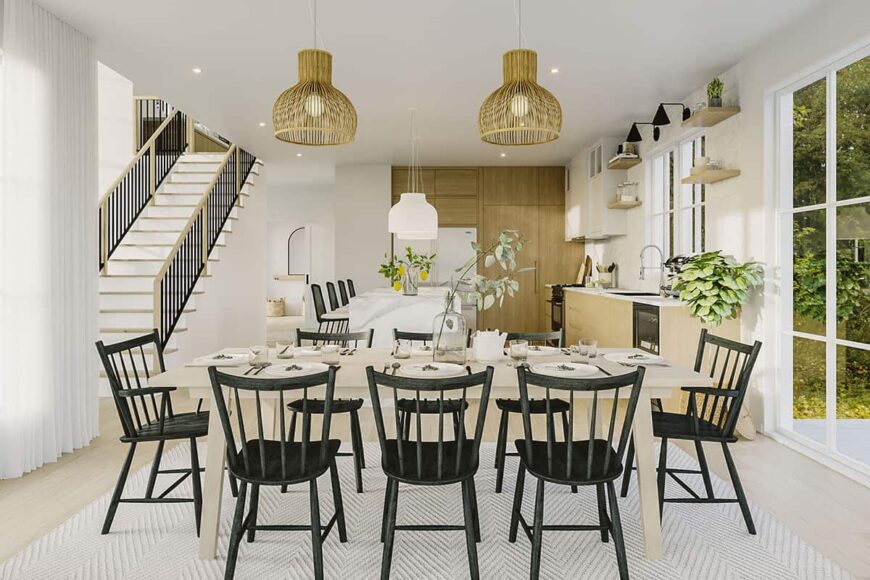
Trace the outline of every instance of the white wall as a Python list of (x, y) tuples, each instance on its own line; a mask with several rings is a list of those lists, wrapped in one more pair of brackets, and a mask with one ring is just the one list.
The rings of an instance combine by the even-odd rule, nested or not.
[(131, 81), (105, 65), (98, 63), (98, 152), (99, 156), (98, 197), (116, 180), (133, 156), (134, 139), (133, 86)]
[(336, 168), (335, 185), (335, 275), (343, 279), (353, 278), (357, 293), (386, 285), (386, 281), (377, 271), (390, 247), (390, 235), (388, 231), (388, 216), (391, 204), (391, 167), (387, 165), (345, 165)]
[[(748, 402), (757, 425), (763, 430), (775, 428), (775, 396), (777, 388), (790, 388), (776, 381), (778, 303), (777, 245), (778, 241), (774, 209), (773, 92), (870, 42), (870, 3), (865, 0), (844, 0), (825, 3), (764, 43), (751, 55), (720, 76), (726, 85), (725, 104), (740, 102), (742, 113), (706, 131), (708, 157), (721, 160), (725, 167), (739, 168), (743, 175), (707, 187), (707, 249), (719, 249), (742, 260), (757, 259), (766, 263), (766, 280), (763, 294), (746, 306), (742, 315), (744, 341), (759, 340), (764, 342)], [(599, 243), (587, 243), (587, 250), (595, 261), (616, 261), (620, 268), (620, 285), (654, 291), (659, 276), (650, 271), (645, 282), (638, 280), (639, 251), (646, 241), (645, 207), (628, 210), (628, 235)], [(639, 191), (646, 203), (646, 162), (628, 171), (628, 179), (640, 182)], [(664, 144), (680, 139), (684, 133), (674, 112), (671, 126), (664, 131), (659, 143)], [(643, 127), (642, 156), (648, 160), (657, 147), (652, 141), (650, 127)], [(704, 86), (682, 101), (690, 106), (704, 99)], [(658, 104), (650, 103), (650, 115)], [(571, 164), (581, 165), (576, 157)]]

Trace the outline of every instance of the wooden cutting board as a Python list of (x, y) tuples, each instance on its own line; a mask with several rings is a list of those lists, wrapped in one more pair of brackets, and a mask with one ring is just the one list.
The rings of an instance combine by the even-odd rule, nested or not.
[(579, 284), (584, 284), (586, 277), (591, 275), (592, 271), (592, 262), (591, 257), (587, 255), (579, 271), (578, 278), (576, 282)]

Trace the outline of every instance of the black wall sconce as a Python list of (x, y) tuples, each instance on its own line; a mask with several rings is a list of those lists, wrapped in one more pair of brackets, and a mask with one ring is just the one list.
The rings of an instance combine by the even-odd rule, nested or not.
[(660, 136), (660, 127), (671, 124), (670, 119), (666, 111), (665, 106), (682, 106), (682, 120), (685, 121), (691, 116), (691, 110), (682, 103), (660, 103), (660, 104), (651, 123), (654, 127), (653, 135), (654, 141), (658, 141)]
[(638, 129), (638, 125), (655, 125), (650, 122), (634, 122), (626, 138), (626, 142), (636, 143), (642, 141), (642, 137)]

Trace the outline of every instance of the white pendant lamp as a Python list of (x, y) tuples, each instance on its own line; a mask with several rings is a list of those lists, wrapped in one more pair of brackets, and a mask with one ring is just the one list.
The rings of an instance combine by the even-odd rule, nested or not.
[(419, 161), (419, 144), (415, 133), (414, 116), (414, 110), (411, 109), (411, 146), (408, 175), (408, 192), (402, 193), (399, 202), (391, 208), (388, 218), (388, 230), (399, 239), (412, 240), (437, 240), (438, 228), (438, 219), (437, 210), (426, 201)]

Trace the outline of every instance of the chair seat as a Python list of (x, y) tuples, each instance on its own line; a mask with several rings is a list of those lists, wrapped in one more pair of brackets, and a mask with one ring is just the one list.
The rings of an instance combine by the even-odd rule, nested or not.
[(685, 414), (662, 412), (653, 412), (652, 417), (654, 436), (672, 439), (696, 440), (736, 441), (736, 437), (726, 437), (721, 429), (706, 420), (698, 419), (698, 431), (695, 430), (695, 421), (693, 417)]
[(302, 460), (302, 442), (284, 442), (284, 461), (287, 471), (282, 475), (282, 451), (280, 441), (264, 440), (265, 475), (262, 471), (259, 439), (253, 439), (246, 442), (245, 447), (248, 457), (247, 469), (241, 448), (236, 455), (236, 467), (230, 471), (237, 477), (248, 482), (278, 485), (306, 481), (317, 477), (326, 471), (340, 448), (341, 440), (331, 439), (326, 443), (327, 449), (324, 461), (320, 460), (321, 447), (325, 443), (318, 441), (311, 441), (307, 444), (304, 464)]
[[(361, 409), (363, 405), (363, 399), (333, 399), (332, 406), (332, 413), (347, 413)], [(317, 399), (308, 399), (307, 408), (307, 412), (314, 414), (323, 414), (325, 401)], [(299, 399), (288, 403), (288, 409), (298, 412), (303, 412), (303, 399)]]
[[(467, 410), (468, 406), (467, 402), (460, 399), (444, 399), (443, 406), (444, 413), (450, 413), (459, 412), (463, 407)], [(421, 399), (419, 412), (422, 414), (439, 414), (439, 399)], [(397, 409), (404, 412), (413, 413), (417, 413), (417, 403), (416, 399), (399, 399), (396, 405)]]
[(139, 429), (134, 437), (122, 437), (121, 441), (144, 441), (186, 439), (197, 437), (204, 437), (208, 434), (209, 411), (195, 413), (180, 413), (166, 418), (161, 432), (159, 421), (153, 421)]
[[(499, 409), (511, 413), (522, 413), (521, 403), (519, 399), (496, 399), (496, 404)], [(569, 403), (560, 399), (551, 399), (550, 404), (551, 413), (556, 413), (567, 412), (570, 408)], [(529, 404), (531, 414), (546, 414), (546, 400), (540, 400), (530, 399)]]
[[(518, 455), (528, 471), (537, 477), (554, 483), (577, 485), (600, 483), (614, 480), (622, 473), (623, 467), (617, 456), (616, 450), (604, 439), (596, 439), (592, 448), (592, 467), (587, 475), (590, 441), (573, 441), (571, 472), (567, 471), (567, 444), (563, 442), (554, 442), (552, 446), (552, 462), (548, 462), (547, 441), (532, 441), (531, 457), (527, 453), (525, 439), (516, 439), (515, 444)], [(611, 452), (607, 461), (608, 448)], [(608, 463), (605, 471), (605, 462)]]
[(478, 457), (473, 454), (474, 441), (466, 439), (463, 443), (458, 469), (456, 463), (458, 444), (454, 441), (443, 441), (442, 477), (438, 477), (438, 443), (434, 441), (420, 442), (422, 472), (417, 472), (417, 441), (405, 441), (403, 445), (403, 470), (400, 464), (397, 441), (389, 438), (386, 442), (386, 450), (382, 459), (382, 466), (386, 475), (403, 482), (421, 485), (437, 485), (458, 482), (473, 476), (478, 466)]

